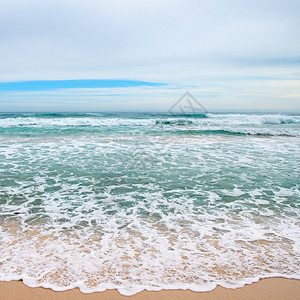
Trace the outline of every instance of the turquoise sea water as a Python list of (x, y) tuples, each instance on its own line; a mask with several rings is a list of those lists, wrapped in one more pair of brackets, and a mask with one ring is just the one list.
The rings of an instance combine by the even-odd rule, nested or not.
[(189, 114), (176, 115), (153, 113), (13, 113), (0, 115), (0, 280), (23, 279), (27, 285), (50, 287), (57, 291), (79, 286), (83, 292), (99, 291), (115, 287), (123, 294), (132, 294), (143, 289), (155, 290), (171, 288), (204, 291), (212, 289), (218, 284), (227, 287), (237, 287), (264, 277), (281, 276), (289, 278), (300, 278), (300, 232), (299, 228), (300, 168), (300, 115), (266, 114)]

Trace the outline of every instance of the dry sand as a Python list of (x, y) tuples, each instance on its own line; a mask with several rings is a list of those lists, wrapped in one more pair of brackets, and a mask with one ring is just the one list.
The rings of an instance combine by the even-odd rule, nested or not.
[(300, 280), (296, 280), (279, 278), (273, 278), (269, 279), (264, 279), (250, 285), (247, 285), (242, 288), (236, 289), (227, 289), (220, 287), (218, 287), (211, 292), (200, 292), (198, 293), (189, 291), (173, 290), (154, 292), (149, 292), (145, 291), (132, 296), (122, 296), (115, 290), (110, 290), (99, 293), (83, 294), (77, 289), (70, 290), (62, 292), (55, 292), (49, 289), (39, 288), (30, 288), (24, 285), (22, 281), (4, 282), (0, 282), (0, 299), (3, 300), (86, 300), (170, 300), (192, 300), (196, 299), (203, 300), (296, 300), (300, 299)]

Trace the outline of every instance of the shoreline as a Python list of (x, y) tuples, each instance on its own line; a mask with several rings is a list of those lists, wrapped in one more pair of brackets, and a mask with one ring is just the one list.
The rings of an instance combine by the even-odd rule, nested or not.
[(143, 291), (132, 296), (123, 296), (116, 290), (107, 290), (103, 292), (83, 293), (77, 288), (60, 292), (40, 287), (33, 288), (25, 285), (22, 280), (16, 281), (0, 281), (0, 299), (13, 300), (37, 300), (41, 299), (46, 300), (66, 300), (70, 299), (79, 300), (135, 300), (160, 300), (187, 299), (192, 300), (196, 299), (211, 300), (251, 300), (255, 299), (272, 300), (296, 300), (300, 295), (300, 280), (281, 278), (275, 278), (268, 278), (262, 279), (255, 283), (247, 284), (242, 288), (230, 289), (218, 286), (213, 291), (205, 292), (195, 292), (188, 290), (172, 290), (150, 291)]

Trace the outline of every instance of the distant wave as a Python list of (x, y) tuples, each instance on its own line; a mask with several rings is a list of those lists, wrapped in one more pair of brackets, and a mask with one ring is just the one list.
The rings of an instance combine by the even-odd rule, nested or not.
[(41, 127), (64, 126), (92, 126), (90, 127), (99, 126), (141, 126), (141, 125), (145, 126), (154, 124), (152, 120), (142, 119), (133, 119), (111, 118), (92, 118), (94, 117), (86, 118), (77, 117), (61, 118), (48, 118), (26, 117), (28, 118), (20, 117), (17, 118), (12, 118), (0, 119), (0, 127), (5, 127), (3, 128), (12, 127), (26, 126), (31, 127)]
[(300, 135), (296, 133), (286, 133), (277, 131), (261, 132), (253, 130), (251, 131), (246, 130), (242, 131), (234, 130), (212, 129), (208, 129), (200, 130), (194, 129), (196, 130), (180, 130), (172, 132), (175, 134), (182, 135), (222, 135), (243, 136), (248, 136), (246, 135), (255, 136), (279, 136), (296, 137)]
[(219, 129), (213, 130), (214, 129), (210, 129), (206, 130), (184, 130), (176, 131), (176, 134), (193, 135), (235, 135), (239, 136), (243, 135), (247, 135), (246, 133), (230, 131), (228, 130), (223, 130)]
[(22, 128), (23, 132), (27, 127), (29, 135), (32, 128), (51, 129), (61, 129), (73, 128), (74, 130), (85, 127), (89, 130), (93, 127), (95, 131), (109, 129), (109, 132), (115, 132), (125, 130), (127, 134), (135, 134), (141, 132), (156, 132), (156, 130), (162, 130), (170, 134), (187, 135), (224, 135), (241, 136), (245, 135), (258, 136), (283, 136), (300, 137), (300, 115), (291, 116), (287, 115), (257, 114), (215, 114), (201, 115), (187, 114), (182, 117), (173, 117), (168, 114), (142, 113), (23, 113), (19, 114), (0, 114), (0, 128), (7, 129), (4, 131), (12, 131), (16, 128)]
[(165, 116), (174, 117), (190, 118), (206, 118), (208, 117), (207, 114), (169, 114)]
[(154, 123), (157, 125), (176, 125), (181, 126), (190, 125), (194, 124), (193, 121), (184, 119), (181, 119), (177, 120), (158, 120)]
[(208, 114), (207, 118), (221, 119), (225, 122), (231, 123), (250, 124), (300, 124), (300, 116), (277, 115), (259, 115), (255, 114), (251, 115), (241, 114)]

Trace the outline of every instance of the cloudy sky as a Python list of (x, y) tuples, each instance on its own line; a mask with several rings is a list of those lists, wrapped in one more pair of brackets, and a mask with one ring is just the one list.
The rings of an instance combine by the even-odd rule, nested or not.
[(300, 0), (259, 1), (169, 0), (124, 0), (103, 1), (97, 0), (0, 0), (0, 111), (166, 111), (184, 92), (189, 91), (209, 110), (257, 110), (300, 111)]

